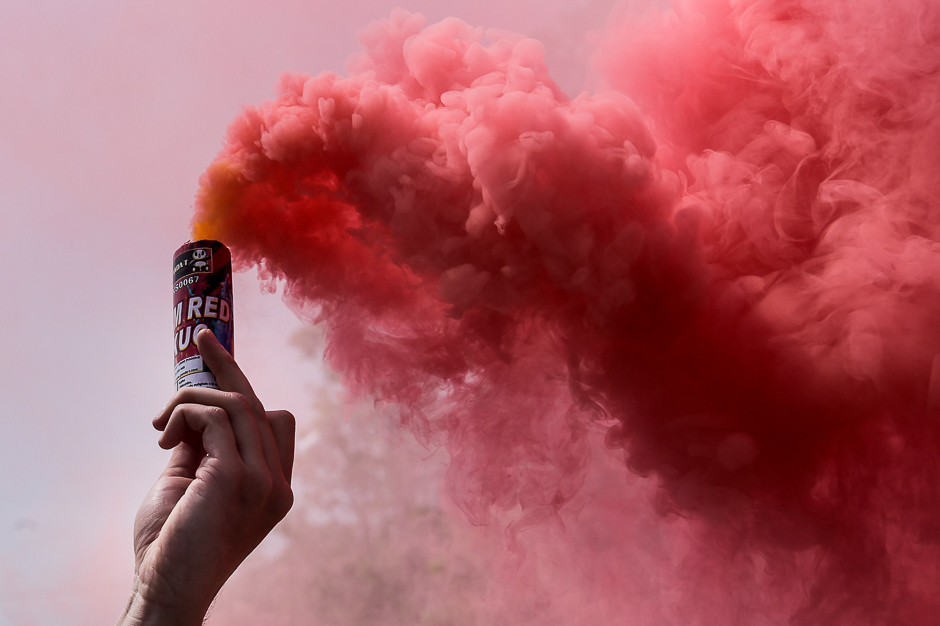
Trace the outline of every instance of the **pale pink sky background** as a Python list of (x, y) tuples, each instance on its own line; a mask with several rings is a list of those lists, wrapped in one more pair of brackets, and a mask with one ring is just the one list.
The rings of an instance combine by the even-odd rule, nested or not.
[[(584, 33), (602, 27), (614, 0), (488, 0), (470, 5), (455, 2), (363, 0), (266, 3), (254, 0), (152, 2), (8, 0), (0, 4), (0, 264), (0, 427), (0, 626), (108, 624), (116, 619), (131, 582), (131, 526), (136, 507), (166, 460), (149, 421), (172, 394), (169, 268), (172, 251), (187, 238), (190, 211), (198, 177), (220, 147), (225, 127), (242, 105), (269, 97), (280, 71), (341, 71), (345, 58), (357, 49), (355, 30), (401, 5), (434, 21), (453, 14), (475, 25), (515, 30), (542, 39), (553, 74), (570, 94), (586, 85)], [(236, 284), (237, 354), (267, 406), (292, 408), (302, 421), (310, 411), (309, 383), (318, 375), (287, 342), (299, 325), (276, 296), (262, 296), (252, 275), (241, 275)]]

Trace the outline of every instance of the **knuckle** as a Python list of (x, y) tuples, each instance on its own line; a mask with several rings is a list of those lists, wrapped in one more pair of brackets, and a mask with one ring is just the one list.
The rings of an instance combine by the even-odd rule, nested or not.
[(205, 407), (205, 412), (207, 420), (221, 426), (229, 421), (229, 417), (226, 411), (220, 407), (210, 406)]
[(273, 519), (275, 524), (284, 518), (289, 512), (292, 507), (293, 500), (292, 498), (280, 499), (277, 503), (273, 503), (269, 510), (270, 515)]
[(275, 512), (279, 517), (283, 517), (291, 509), (294, 502), (294, 496), (292, 491), (289, 486), (285, 483), (282, 487), (276, 490), (272, 498), (272, 506)]
[(188, 387), (179, 391), (175, 394), (171, 403), (180, 404), (188, 404), (195, 403), (199, 395), (199, 390), (194, 387)]
[(229, 400), (238, 410), (249, 412), (253, 409), (251, 402), (242, 394), (235, 392), (232, 392), (227, 395)]
[(275, 412), (276, 419), (281, 422), (285, 425), (293, 429), (296, 424), (296, 419), (294, 415), (290, 412), (286, 410), (281, 410)]
[(167, 406), (178, 405), (184, 403), (188, 397), (189, 388), (184, 388), (184, 389), (177, 391), (172, 397)]
[(227, 464), (223, 467), (215, 466), (206, 470), (215, 473), (217, 479), (220, 483), (225, 485), (230, 489), (233, 487), (239, 487), (244, 481), (245, 469), (240, 463)]
[(170, 420), (175, 422), (181, 419), (185, 419), (186, 414), (190, 411), (191, 405), (185, 403), (182, 403), (175, 405), (170, 414)]
[(285, 410), (273, 411), (268, 413), (268, 420), (273, 428), (277, 433), (292, 434), (296, 432), (296, 420), (293, 414)]
[(289, 486), (285, 482), (275, 486), (268, 498), (265, 504), (265, 509), (270, 517), (276, 522), (284, 518), (293, 506), (294, 500), (294, 496)]

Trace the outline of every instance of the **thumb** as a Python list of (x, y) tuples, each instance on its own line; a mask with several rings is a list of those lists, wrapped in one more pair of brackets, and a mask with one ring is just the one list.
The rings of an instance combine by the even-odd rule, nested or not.
[(263, 411), (263, 407), (252, 388), (248, 380), (234, 359), (219, 342), (211, 330), (205, 329), (200, 332), (196, 338), (197, 347), (206, 364), (217, 380), (220, 390), (239, 393), (251, 402), (257, 410)]

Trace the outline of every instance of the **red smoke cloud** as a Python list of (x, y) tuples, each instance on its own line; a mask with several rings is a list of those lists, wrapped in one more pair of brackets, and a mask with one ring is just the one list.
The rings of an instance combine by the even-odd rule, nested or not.
[(595, 62), (611, 90), (570, 99), (549, 78), (538, 42), (504, 33), (488, 33), (452, 19), (425, 28), (422, 18), (401, 12), (363, 32), (364, 54), (350, 62), (350, 75), (283, 76), (277, 99), (246, 110), (232, 125), (223, 151), (205, 175), (197, 204), (195, 234), (225, 240), (242, 266), (258, 265), (265, 276), (286, 281), (290, 300), (302, 317), (327, 325), (330, 361), (351, 388), (399, 409), (402, 422), (422, 441), (446, 445), (452, 456), (448, 479), (453, 496), (474, 522), (512, 510), (517, 529), (552, 516), (579, 492), (589, 454), (587, 429), (606, 425), (608, 446), (624, 448), (630, 470), (659, 478), (659, 510), (703, 520), (728, 553), (760, 553), (778, 578), (801, 571), (809, 581), (795, 621), (810, 624), (928, 624), (940, 608), (940, 415), (940, 156), (940, 7), (932, 3), (694, 0), (641, 19), (615, 21)]

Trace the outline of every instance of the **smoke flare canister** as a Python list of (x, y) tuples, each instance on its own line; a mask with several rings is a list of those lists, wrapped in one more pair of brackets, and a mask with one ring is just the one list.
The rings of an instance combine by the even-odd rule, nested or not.
[(173, 261), (174, 291), (173, 307), (175, 326), (175, 338), (174, 343), (176, 384), (177, 390), (187, 387), (199, 387), (218, 388), (215, 377), (204, 364), (195, 344), (195, 337), (204, 328), (210, 329), (222, 345), (230, 354), (234, 354), (232, 282), (231, 254), (226, 246), (215, 240), (200, 240), (184, 244), (175, 252)]

